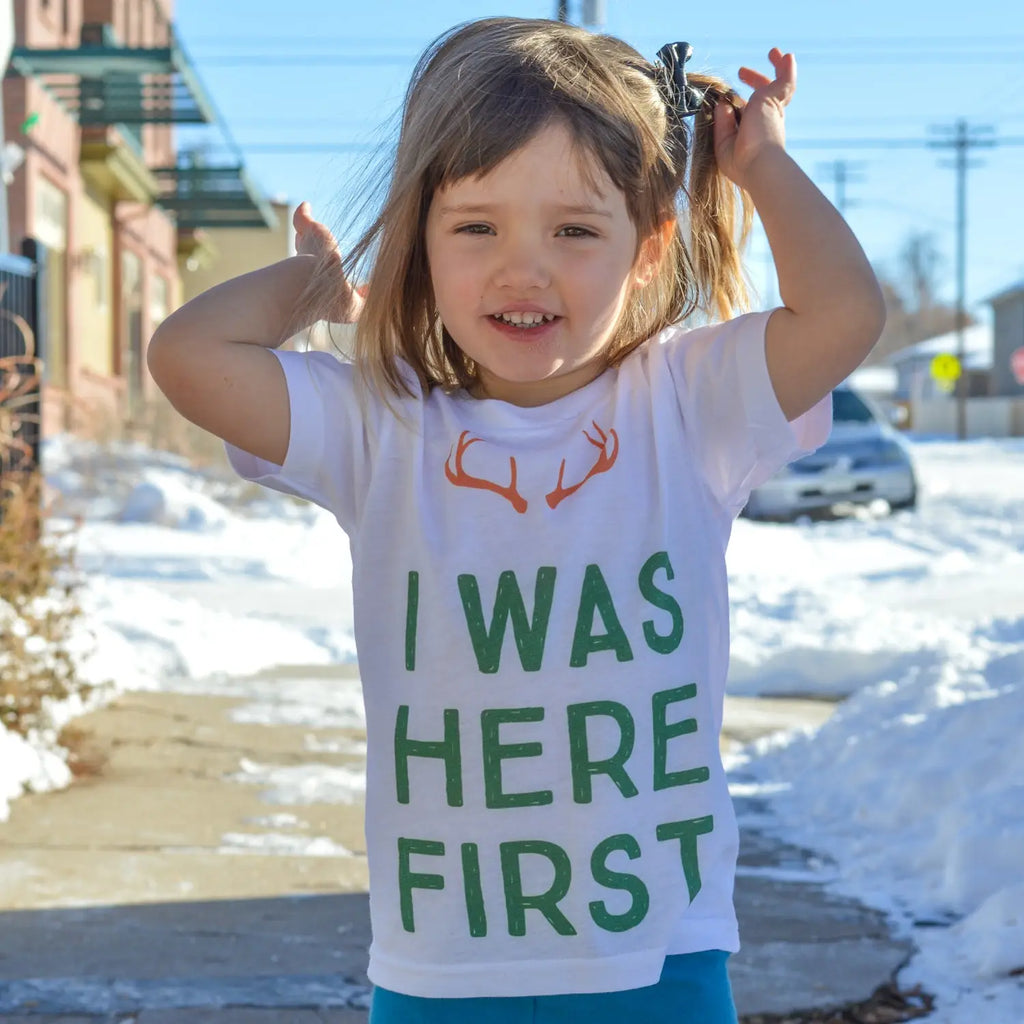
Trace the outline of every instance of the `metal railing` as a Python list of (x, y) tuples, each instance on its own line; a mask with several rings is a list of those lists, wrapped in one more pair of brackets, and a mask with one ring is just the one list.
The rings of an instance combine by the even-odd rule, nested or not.
[(39, 333), (39, 284), (36, 260), (0, 252), (0, 476), (38, 467), (41, 435), (41, 398), (42, 358)]

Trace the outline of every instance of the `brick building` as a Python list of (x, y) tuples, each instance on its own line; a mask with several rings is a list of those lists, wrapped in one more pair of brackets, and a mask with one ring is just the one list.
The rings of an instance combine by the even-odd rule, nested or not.
[[(216, 125), (218, 116), (173, 26), (173, 0), (14, 0), (15, 38), (8, 71), (2, 85), (5, 137), (25, 152), (7, 187), (10, 250), (38, 256), (43, 290), (39, 344), (44, 361), (43, 433), (87, 427), (91, 418), (109, 414), (130, 422), (154, 387), (145, 370), (145, 348), (155, 326), (194, 290), (190, 281), (198, 271), (206, 283), (216, 279), (218, 260), (231, 268), (223, 277), (288, 255), (291, 238), (287, 207), (264, 198), (247, 174), (239, 156), (216, 166), (176, 147), (175, 125)], [(248, 265), (238, 251), (248, 250)]]

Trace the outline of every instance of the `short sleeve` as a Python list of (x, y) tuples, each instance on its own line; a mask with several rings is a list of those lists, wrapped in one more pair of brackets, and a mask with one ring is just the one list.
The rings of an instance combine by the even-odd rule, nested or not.
[(712, 492), (724, 506), (736, 512), (745, 504), (751, 491), (789, 462), (826, 442), (831, 429), (831, 395), (790, 423), (782, 412), (768, 373), (765, 350), (765, 333), (770, 311), (743, 315), (724, 323), (668, 333), (661, 348), (672, 377), (692, 448)]
[(364, 417), (366, 411), (357, 394), (353, 366), (326, 352), (302, 352), (274, 350), (284, 372), (288, 391), (290, 418), (289, 444), (283, 464), (279, 465), (246, 452), (231, 444), (225, 446), (230, 465), (243, 478), (275, 490), (304, 498), (332, 512), (346, 531), (351, 532), (358, 523), (360, 501), (368, 465), (368, 438)]

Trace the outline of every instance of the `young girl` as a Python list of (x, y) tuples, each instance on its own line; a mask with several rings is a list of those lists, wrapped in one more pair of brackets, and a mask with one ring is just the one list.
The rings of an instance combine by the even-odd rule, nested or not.
[[(830, 390), (859, 364), (880, 334), (884, 306), (867, 260), (843, 221), (784, 151), (783, 110), (795, 91), (795, 59), (772, 50), (773, 78), (742, 68), (753, 94), (745, 105), (719, 81), (685, 73), (686, 44), (666, 48), (654, 64), (620, 41), (555, 22), (498, 18), (467, 24), (442, 37), (420, 61), (408, 92), (391, 185), (380, 215), (346, 262), (303, 205), (296, 214), (298, 256), (216, 287), (175, 312), (159, 329), (148, 350), (153, 377), (185, 416), (223, 438), (241, 475), (327, 507), (351, 538), (356, 632), (368, 730), (366, 833), (371, 882), (373, 1022), (735, 1021), (725, 962), (739, 944), (731, 898), (738, 836), (718, 747), (729, 648), (725, 550), (732, 522), (753, 486), (828, 436)], [(729, 319), (743, 295), (737, 245), (745, 195), (753, 200), (772, 245), (784, 307)], [(358, 316), (354, 365), (326, 353), (274, 352), (297, 327)], [(370, 264), (365, 303), (348, 284), (360, 259)], [(686, 331), (682, 318), (714, 308), (723, 322)]]

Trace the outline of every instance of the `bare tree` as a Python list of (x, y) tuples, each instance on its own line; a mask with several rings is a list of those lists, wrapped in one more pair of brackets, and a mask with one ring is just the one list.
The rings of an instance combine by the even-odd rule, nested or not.
[(881, 363), (898, 350), (956, 329), (956, 307), (939, 299), (941, 273), (944, 262), (933, 235), (926, 232), (911, 232), (899, 251), (894, 272), (878, 266), (874, 268), (883, 290), (887, 311), (886, 324), (882, 335), (868, 359), (869, 363)]
[(924, 315), (939, 303), (937, 297), (939, 274), (943, 261), (933, 234), (924, 232), (912, 232), (907, 238), (899, 254), (899, 266), (901, 282), (904, 286), (904, 294), (912, 311)]

